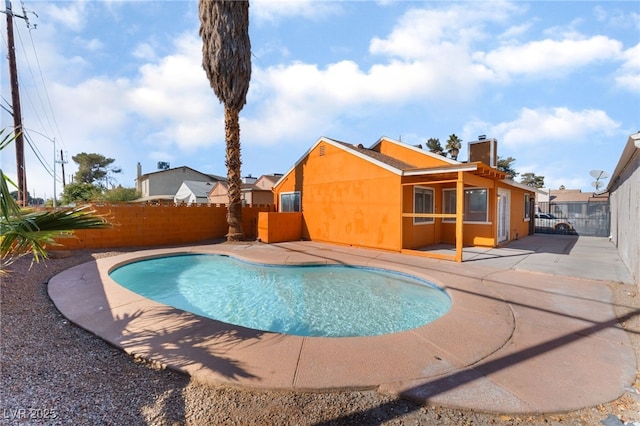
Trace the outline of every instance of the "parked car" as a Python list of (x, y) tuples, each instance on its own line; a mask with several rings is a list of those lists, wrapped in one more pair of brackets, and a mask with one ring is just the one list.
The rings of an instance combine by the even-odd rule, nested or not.
[(574, 226), (567, 220), (558, 218), (550, 213), (535, 213), (535, 224), (536, 228), (547, 228), (554, 229), (558, 233), (568, 233), (574, 231)]

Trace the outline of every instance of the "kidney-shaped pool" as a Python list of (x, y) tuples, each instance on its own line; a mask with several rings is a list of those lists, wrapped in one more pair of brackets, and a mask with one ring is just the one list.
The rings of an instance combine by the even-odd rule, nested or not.
[(329, 337), (370, 336), (399, 332), (422, 326), (444, 315), (451, 308), (451, 299), (444, 291), (432, 283), (410, 275), (374, 268), (329, 265), (315, 266), (274, 266), (250, 263), (222, 255), (189, 254), (146, 259), (124, 265), (110, 272), (110, 277), (123, 287), (152, 300), (203, 316), (227, 323), (260, 330), (303, 336), (325, 336)]

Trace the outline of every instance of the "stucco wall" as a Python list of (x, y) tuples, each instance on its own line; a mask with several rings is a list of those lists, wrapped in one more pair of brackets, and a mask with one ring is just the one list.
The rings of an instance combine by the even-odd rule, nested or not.
[(335, 146), (323, 143), (316, 146), (303, 161), (298, 164), (293, 172), (286, 177), (276, 189), (276, 201), (280, 192), (301, 191), (303, 220), (301, 236), (305, 239), (393, 250), (401, 250), (401, 192), (400, 177), (369, 162), (363, 161)]
[(611, 239), (616, 244), (621, 259), (629, 270), (635, 282), (640, 286), (640, 149), (636, 149), (629, 159), (622, 158), (623, 168), (619, 176), (612, 176), (613, 181), (610, 190), (611, 228)]

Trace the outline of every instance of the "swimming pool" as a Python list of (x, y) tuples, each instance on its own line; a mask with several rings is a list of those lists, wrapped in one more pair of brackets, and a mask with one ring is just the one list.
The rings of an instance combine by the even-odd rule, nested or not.
[(444, 315), (451, 308), (451, 300), (445, 292), (431, 283), (410, 275), (373, 268), (327, 265), (319, 266), (272, 266), (245, 262), (223, 255), (190, 254), (153, 258), (127, 264), (110, 272), (111, 278), (122, 286), (149, 299), (219, 321), (255, 329), (302, 336), (319, 336), (334, 337), (383, 335), (420, 327)]

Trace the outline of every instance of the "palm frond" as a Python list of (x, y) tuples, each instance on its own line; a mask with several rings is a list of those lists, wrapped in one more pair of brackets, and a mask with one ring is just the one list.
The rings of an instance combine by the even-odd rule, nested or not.
[[(11, 195), (9, 185), (16, 186), (0, 169), (0, 259), (3, 269), (0, 270), (0, 276), (6, 273), (5, 266), (9, 265), (22, 256), (29, 253), (33, 254), (35, 262), (47, 257), (47, 246), (57, 245), (56, 239), (72, 237), (74, 230), (87, 229), (103, 229), (111, 226), (104, 217), (97, 215), (87, 206), (79, 208), (47, 210), (38, 211), (20, 207), (17, 202)], [(4, 128), (0, 132), (0, 151), (9, 145), (14, 139), (13, 135), (6, 135)]]

